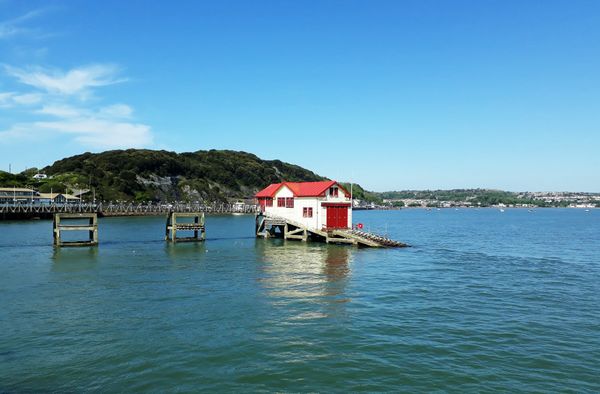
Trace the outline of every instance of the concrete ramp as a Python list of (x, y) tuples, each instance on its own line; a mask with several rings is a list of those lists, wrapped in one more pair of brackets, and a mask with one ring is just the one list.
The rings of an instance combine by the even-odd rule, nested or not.
[(335, 230), (336, 235), (342, 236), (351, 239), (355, 240), (359, 244), (364, 246), (375, 247), (407, 247), (410, 245), (397, 241), (393, 240), (387, 237), (363, 231), (359, 230)]

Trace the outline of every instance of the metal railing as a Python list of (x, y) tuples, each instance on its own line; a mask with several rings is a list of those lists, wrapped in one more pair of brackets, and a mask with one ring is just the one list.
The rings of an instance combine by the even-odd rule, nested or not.
[(103, 202), (99, 203), (76, 203), (22, 204), (0, 203), (0, 214), (5, 213), (24, 213), (28, 214), (35, 213), (45, 214), (62, 213), (88, 213), (95, 212), (106, 216), (131, 215), (154, 215), (167, 214), (171, 212), (194, 212), (217, 213), (255, 213), (259, 211), (259, 206), (254, 204), (224, 203), (215, 202), (209, 203), (186, 203), (182, 202), (170, 203), (149, 203), (111, 202)]

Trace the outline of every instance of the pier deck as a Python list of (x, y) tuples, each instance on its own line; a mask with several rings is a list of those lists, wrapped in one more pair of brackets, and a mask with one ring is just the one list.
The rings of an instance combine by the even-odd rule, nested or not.
[(309, 228), (295, 221), (281, 217), (267, 216), (259, 213), (256, 217), (256, 236), (266, 238), (275, 237), (287, 239), (294, 239), (302, 241), (316, 240), (328, 243), (341, 243), (369, 247), (407, 247), (408, 245), (383, 236), (363, 231), (346, 229), (320, 229)]

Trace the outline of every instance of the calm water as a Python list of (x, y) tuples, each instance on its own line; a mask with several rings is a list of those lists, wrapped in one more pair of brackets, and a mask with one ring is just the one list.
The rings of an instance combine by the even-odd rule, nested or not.
[(253, 216), (208, 216), (206, 244), (164, 244), (164, 218), (113, 218), (100, 220), (100, 247), (94, 248), (52, 250), (50, 221), (0, 222), (0, 392), (59, 391), (322, 391), (546, 391), (600, 392), (600, 210), (506, 210), (479, 210), (355, 212), (355, 221), (414, 245), (411, 249), (374, 250), (276, 240), (253, 239)]

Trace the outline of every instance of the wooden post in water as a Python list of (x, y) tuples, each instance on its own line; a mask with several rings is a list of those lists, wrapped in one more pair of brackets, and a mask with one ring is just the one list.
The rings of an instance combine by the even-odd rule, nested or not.
[[(177, 242), (204, 241), (205, 239), (205, 218), (203, 212), (192, 212), (182, 213), (170, 212), (167, 219), (165, 234), (165, 240), (175, 243)], [(177, 231), (193, 231), (193, 236), (189, 237), (177, 237)], [(192, 218), (192, 222), (178, 222), (176, 218)]]
[[(97, 213), (56, 213), (53, 217), (53, 244), (58, 247), (67, 246), (94, 246), (98, 245), (98, 230)], [(61, 231), (88, 231), (88, 240), (78, 241), (63, 241), (61, 235)], [(63, 220), (76, 220), (79, 219), (88, 219), (88, 224), (67, 224), (63, 223)]]

